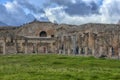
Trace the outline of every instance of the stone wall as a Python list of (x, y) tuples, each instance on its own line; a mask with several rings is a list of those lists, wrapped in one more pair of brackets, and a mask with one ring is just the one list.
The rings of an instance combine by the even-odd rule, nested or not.
[[(62, 45), (64, 49), (62, 49), (63, 55), (65, 51), (66, 53), (66, 54), (73, 53), (71, 54), (91, 55), (99, 57), (102, 56), (110, 57), (113, 56), (117, 56), (118, 58), (120, 51), (119, 53), (120, 45), (120, 32), (119, 34), (120, 29), (120, 25), (110, 24), (86, 24), (84, 25), (79, 26), (75, 27), (74, 26), (75, 30), (73, 32), (72, 30), (63, 28), (64, 32), (68, 32), (63, 34), (62, 30), (61, 29), (61, 33), (58, 31), (61, 36), (59, 37), (61, 37), (61, 41), (58, 42), (62, 42), (58, 44), (64, 44)], [(66, 40), (67, 37), (70, 37), (69, 40)], [(65, 47), (66, 45), (70, 47)], [(65, 39), (62, 40), (62, 38), (63, 38)], [(67, 44), (72, 44), (70, 45)], [(73, 29), (72, 27), (71, 29)], [(61, 47), (60, 45), (59, 47)], [(68, 53), (67, 52), (68, 50)], [(70, 51), (72, 52), (69, 52)]]
[(56, 30), (55, 29), (55, 24), (47, 23), (46, 23), (42, 22), (44, 23), (40, 22), (36, 21), (36, 22), (23, 25), (23, 26), (16, 30), (17, 35), (23, 36), (27, 36), (40, 37), (40, 32), (45, 31), (47, 33), (47, 37), (52, 37), (50, 36), (55, 35)]
[[(60, 24), (62, 25), (55, 24), (48, 22), (43, 22), (35, 21), (30, 23), (20, 26), (22, 27), (11, 29), (10, 30), (5, 28), (5, 30), (2, 30), (1, 28), (0, 35), (0, 53), (4, 53), (2, 54), (9, 53), (54, 53), (65, 54), (88, 55), (96, 56), (98, 57), (103, 56), (110, 57), (115, 56), (119, 57), (120, 55), (120, 25), (112, 24), (86, 24), (78, 26), (76, 25), (70, 25)], [(42, 31), (46, 32), (47, 36), (43, 37), (39, 36)]]

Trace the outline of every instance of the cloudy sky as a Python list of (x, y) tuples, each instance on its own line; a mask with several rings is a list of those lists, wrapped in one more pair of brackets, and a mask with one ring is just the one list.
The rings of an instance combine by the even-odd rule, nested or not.
[(120, 19), (120, 0), (0, 0), (0, 22), (6, 23), (8, 25), (22, 25), (22, 24), (30, 22), (34, 20), (35, 19), (42, 21), (46, 21), (55, 22), (59, 24), (65, 23), (66, 24), (73, 24), (78, 25), (88, 23), (117, 23)]

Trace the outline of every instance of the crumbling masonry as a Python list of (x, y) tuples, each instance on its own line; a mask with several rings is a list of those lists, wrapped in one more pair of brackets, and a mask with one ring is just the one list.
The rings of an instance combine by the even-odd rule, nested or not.
[(30, 22), (32, 23), (25, 24), (19, 27), (10, 27), (12, 26), (4, 27), (0, 27), (0, 54), (17, 54), (21, 53), (26, 54), (34, 53), (38, 54), (43, 53), (50, 53), (67, 54), (86, 55), (90, 55), (98, 57), (103, 56), (101, 55), (108, 57), (118, 57), (119, 59), (120, 53), (120, 25), (118, 24), (95, 24), (91, 23), (78, 26), (77, 25), (73, 25), (59, 24), (61, 25), (51, 23), (49, 22), (41, 22), (34, 20), (36, 21)]

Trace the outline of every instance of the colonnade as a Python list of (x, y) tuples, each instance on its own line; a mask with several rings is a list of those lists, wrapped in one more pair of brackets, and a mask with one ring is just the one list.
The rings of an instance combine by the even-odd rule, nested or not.
[[(104, 39), (97, 34), (89, 32), (90, 33), (84, 33), (80, 34), (78, 33), (67, 35), (69, 34), (59, 36), (58, 45), (57, 47), (59, 51), (59, 54), (66, 54), (70, 55), (68, 54), (79, 55), (87, 55), (85, 56), (89, 55), (98, 57), (102, 56), (100, 57), (105, 56), (110, 58), (113, 57), (118, 57), (119, 59), (120, 55), (120, 47), (116, 47), (112, 46), (113, 42), (112, 44), (111, 42), (111, 46), (107, 46), (109, 45), (105, 42), (105, 39)], [(110, 42), (108, 42), (109, 43), (110, 45)]]

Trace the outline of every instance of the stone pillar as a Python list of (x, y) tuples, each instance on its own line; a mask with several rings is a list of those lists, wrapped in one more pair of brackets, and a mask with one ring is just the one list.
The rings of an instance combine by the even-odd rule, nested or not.
[(62, 43), (60, 51), (61, 54), (65, 54), (65, 44)]
[(48, 54), (48, 43), (46, 46), (45, 54)]
[(100, 57), (103, 53), (103, 47), (100, 47), (99, 51), (99, 55)]
[(37, 47), (36, 43), (33, 43), (33, 52), (37, 54)]
[(64, 43), (64, 35), (62, 35), (61, 38), (61, 48), (60, 53), (63, 54), (64, 52), (64, 46), (65, 48)]
[(53, 43), (50, 43), (51, 50), (50, 50), (53, 54), (55, 50), (53, 46)]
[(118, 59), (120, 59), (120, 48), (118, 48)]
[(15, 43), (16, 53), (14, 54), (17, 54), (18, 50), (17, 40), (15, 38)]
[(21, 53), (25, 53), (24, 52), (23, 42), (20, 42), (21, 52)]
[(67, 44), (67, 53), (69, 56), (72, 52), (71, 51), (71, 36), (67, 36), (67, 42), (66, 40)]
[(81, 48), (79, 48), (79, 56), (81, 53)]
[(4, 40), (3, 45), (3, 55), (7, 54), (6, 53), (6, 44)]
[(48, 48), (46, 46), (46, 52), (44, 53), (48, 54)]
[(66, 51), (64, 46), (63, 53), (64, 54), (66, 54)]
[(88, 53), (88, 49), (89, 48), (85, 47), (85, 55), (89, 54)]
[(72, 40), (73, 48), (73, 54), (77, 53), (76, 52), (76, 36), (74, 36), (76, 35), (72, 36)]
[(60, 52), (60, 40), (58, 40), (57, 51), (58, 55)]
[(58, 41), (57, 50), (58, 50), (58, 54), (61, 54), (61, 49), (60, 51), (61, 47), (61, 45), (60, 47), (61, 43), (59, 39)]
[(112, 56), (112, 48), (110, 46), (109, 50), (109, 54), (108, 55), (110, 59)]
[(28, 52), (28, 43), (26, 39), (25, 41), (25, 54), (29, 53)]
[(68, 50), (68, 55), (70, 55), (70, 51), (71, 52), (69, 48)]
[(95, 50), (96, 49), (92, 48), (92, 56), (95, 56)]
[(59, 48), (59, 54), (63, 53), (62, 52), (61, 48), (60, 50)]
[(38, 42), (35, 42), (34, 45), (35, 52), (37, 55), (38, 51), (37, 48), (38, 50), (37, 43)]

